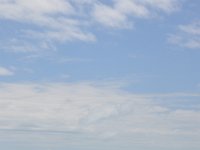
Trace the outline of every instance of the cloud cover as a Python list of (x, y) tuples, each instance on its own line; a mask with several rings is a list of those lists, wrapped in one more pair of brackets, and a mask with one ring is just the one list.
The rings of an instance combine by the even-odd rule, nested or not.
[[(144, 138), (141, 144), (148, 144), (150, 139), (145, 136), (154, 137), (153, 140), (159, 141), (159, 137), (176, 137), (176, 141), (170, 140), (167, 142), (171, 142), (176, 146), (181, 146), (178, 144), (186, 142), (185, 146), (193, 144), (194, 148), (200, 146), (196, 143), (199, 139), (200, 125), (200, 119), (199, 104), (197, 109), (183, 109), (179, 103), (175, 109), (156, 103), (154, 98), (150, 96), (130, 94), (117, 87), (100, 85), (92, 83), (79, 83), (63, 84), (59, 83), (45, 84), (38, 84), (29, 83), (25, 84), (0, 84), (0, 131), (12, 131), (47, 132), (56, 132), (60, 133), (75, 132), (85, 135), (93, 135), (97, 138), (104, 139), (126, 137), (133, 139)], [(167, 147), (160, 142), (160, 146)], [(176, 104), (176, 98), (174, 102)]]

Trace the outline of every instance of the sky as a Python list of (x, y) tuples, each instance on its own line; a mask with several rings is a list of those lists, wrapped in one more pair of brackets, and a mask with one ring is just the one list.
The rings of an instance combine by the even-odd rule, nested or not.
[(200, 144), (200, 58), (200, 0), (194, 0), (36, 0), (32, 1), (24, 0), (0, 0), (0, 147), (5, 150), (119, 150), (200, 150)]

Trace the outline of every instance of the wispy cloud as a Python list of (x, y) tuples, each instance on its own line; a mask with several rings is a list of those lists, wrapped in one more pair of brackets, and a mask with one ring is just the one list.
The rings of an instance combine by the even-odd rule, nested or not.
[(14, 75), (14, 72), (9, 69), (8, 69), (4, 67), (0, 67), (0, 76), (10, 76)]
[(165, 13), (169, 13), (173, 12), (179, 8), (180, 2), (181, 1), (173, 0), (145, 0), (141, 1), (137, 0), (113, 0), (113, 5), (109, 6), (105, 4), (100, 3), (95, 5), (93, 15), (96, 21), (105, 26), (117, 28), (130, 28), (132, 25), (132, 21), (131, 17), (142, 18), (151, 18), (156, 14), (161, 12)]
[(191, 49), (199, 49), (200, 47), (200, 21), (198, 20), (199, 21), (195, 21), (190, 24), (186, 25), (180, 25), (178, 28), (178, 32), (174, 34), (171, 34), (168, 39), (169, 42), (173, 44), (180, 45), (178, 46), (185, 47)]
[[(73, 1), (69, 0), (46, 0), (40, 1), (38, 0), (34, 1), (16, 0), (10, 1), (0, 0), (0, 19), (5, 21), (6, 20), (11, 20), (15, 22), (19, 22), (23, 24), (23, 28), (17, 28), (18, 34), (11, 38), (18, 39), (19, 40), (12, 41), (7, 44), (7, 49), (15, 51), (27, 52), (34, 51), (42, 49), (52, 49), (52, 43), (57, 42), (64, 42), (73, 40), (90, 41), (96, 41), (96, 36), (92, 32), (91, 28), (102, 25), (105, 27), (120, 28), (131, 28), (134, 20), (134, 17), (143, 19), (148, 18), (155, 14), (159, 14), (161, 12), (165, 13), (169, 13), (174, 11), (178, 8), (180, 1), (174, 0), (146, 0), (142, 1), (136, 0), (114, 0), (109, 4), (104, 3), (100, 0), (87, 0), (81, 1), (77, 0)], [(10, 36), (9, 39), (5, 39), (6, 41), (10, 41)]]
[[(23, 23), (27, 28), (25, 31), (24, 28), (18, 29), (19, 34), (16, 38), (21, 40), (16, 44), (21, 43), (26, 43), (25, 45), (19, 46), (13, 45), (15, 50), (20, 51), (28, 51), (33, 49), (35, 50), (34, 46), (29, 43), (29, 45), (27, 45), (27, 39), (31, 39), (36, 41), (40, 45), (40, 43), (48, 43), (52, 41), (60, 41), (73, 40), (73, 39), (86, 41), (95, 40), (95, 38), (92, 34), (88, 32), (84, 32), (84, 27), (87, 23), (87, 20), (81, 19), (80, 15), (77, 11), (75, 7), (67, 0), (53, 0), (33, 1), (29, 2), (22, 0), (16, 0), (12, 1), (0, 1), (0, 18), (4, 20), (11, 20)], [(49, 49), (48, 46), (45, 48)], [(41, 47), (39, 45), (38, 49)], [(76, 5), (76, 2), (73, 3)], [(77, 19), (75, 18), (80, 17)]]

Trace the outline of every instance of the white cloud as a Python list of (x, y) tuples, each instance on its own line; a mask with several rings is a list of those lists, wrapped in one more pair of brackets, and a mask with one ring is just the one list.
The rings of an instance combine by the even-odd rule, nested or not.
[(180, 30), (186, 33), (194, 35), (200, 35), (200, 21), (196, 21), (196, 22), (191, 23), (193, 24), (185, 25), (180, 25), (179, 28)]
[[(23, 27), (17, 31), (19, 33), (16, 38), (20, 41), (18, 45), (12, 45), (11, 49), (14, 49), (14, 51), (35, 51), (35, 49), (40, 49), (43, 43), (50, 43), (54, 41), (61, 41), (63, 42), (76, 39), (76, 40), (91, 41), (95, 40), (95, 36), (88, 31), (84, 33), (84, 28), (87, 24), (87, 20), (79, 19), (74, 19), (80, 15), (74, 7), (69, 1), (65, 0), (45, 0), (39, 1), (41, 0), (32, 1), (20, 0), (8, 1), (4, 1), (0, 0), (0, 18), (6, 20), (12, 20), (18, 22), (23, 22)], [(29, 40), (36, 41), (36, 44), (30, 44)], [(46, 49), (51, 49), (47, 45)]]
[(113, 8), (112, 8), (109, 6), (101, 4), (99, 4), (95, 6), (93, 16), (97, 22), (101, 23), (103, 25), (111, 27), (125, 28), (130, 26), (128, 20), (127, 16), (122, 13), (119, 11)]
[(38, 19), (43, 19), (41, 18), (46, 16), (44, 15), (49, 15), (49, 14), (53, 15), (58, 14), (68, 14), (73, 13), (73, 7), (67, 1), (63, 0), (41, 0), (43, 1), (37, 0), (34, 1), (18, 0), (9, 1), (11, 0), (4, 1), (6, 0), (2, 0), (0, 1), (1, 5), (0, 4), (1, 17), (3, 17), (8, 18), (16, 20), (20, 19), (21, 20), (26, 20), (24, 19), (35, 21)]
[[(69, 0), (37, 0), (33, 1), (19, 0), (0, 0), (0, 19), (5, 21), (6, 20), (10, 20), (22, 23), (22, 25), (20, 28), (16, 29), (18, 33), (13, 38), (20, 40), (16, 45), (11, 43), (6, 45), (8, 49), (16, 51), (27, 52), (34, 51), (40, 49), (52, 49), (51, 43), (58, 42), (64, 42), (73, 40), (90, 41), (95, 41), (96, 38), (91, 29), (95, 25), (97, 26), (102, 25), (106, 27), (119, 28), (131, 28), (133, 23), (133, 19), (134, 17), (143, 19), (148, 18), (155, 14), (159, 14), (160, 12), (167, 13), (172, 12), (177, 9), (178, 5), (181, 1), (173, 0), (146, 0), (142, 1), (136, 0), (112, 0), (110, 4), (106, 4), (100, 0), (86, 0), (82, 1), (78, 0), (73, 1)], [(9, 41), (10, 38), (4, 40)], [(30, 41), (34, 41), (32, 45)], [(42, 45), (46, 45), (45, 47)]]
[(181, 25), (177, 28), (179, 29), (177, 33), (173, 34), (170, 35), (168, 39), (169, 42), (173, 44), (179, 45), (179, 46), (188, 48), (193, 49), (199, 49), (200, 47), (200, 21), (194, 21), (193, 23), (186, 25)]
[(109, 27), (120, 28), (130, 28), (131, 26), (131, 21), (129, 18), (129, 16), (143, 17), (148, 16), (149, 13), (147, 8), (139, 3), (129, 0), (115, 0), (113, 6), (108, 6), (104, 4), (96, 4), (94, 8), (93, 16), (96, 21), (104, 25)]
[(179, 6), (180, 1), (174, 0), (142, 0), (144, 1), (136, 0), (113, 0), (113, 5), (111, 6), (105, 5), (107, 4), (98, 3), (95, 5), (93, 15), (95, 20), (105, 26), (119, 28), (130, 28), (132, 23), (132, 19), (129, 18), (131, 17), (144, 18), (150, 18), (155, 14), (162, 12), (166, 13), (170, 13), (173, 12), (179, 8), (178, 6)]
[(14, 72), (4, 67), (0, 67), (0, 76), (10, 76), (14, 74)]
[[(89, 83), (75, 83), (63, 84), (59, 83), (45, 84), (36, 84), (29, 83), (25, 84), (0, 84), (0, 129), (6, 132), (7, 131), (22, 130), (42, 132), (43, 131), (51, 132), (55, 131), (68, 132), (78, 132), (93, 135), (97, 138), (119, 138), (122, 136), (129, 136), (136, 139), (142, 136), (146, 137), (147, 133), (150, 136), (158, 136), (154, 140), (159, 141), (159, 137), (176, 137), (180, 143), (183, 136), (188, 142), (192, 142), (191, 136), (192, 137), (197, 140), (199, 137), (200, 127), (200, 113), (198, 110), (184, 109), (179, 108), (173, 109), (167, 106), (161, 105), (155, 102), (151, 96), (148, 98), (142, 95), (135, 95), (124, 91), (118, 87), (113, 88), (113, 85), (101, 85)], [(142, 144), (149, 142), (147, 141), (143, 141)]]

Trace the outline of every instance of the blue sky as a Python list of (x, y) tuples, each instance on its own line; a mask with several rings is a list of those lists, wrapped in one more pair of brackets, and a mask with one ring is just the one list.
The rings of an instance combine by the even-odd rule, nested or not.
[(200, 101), (200, 73), (199, 69), (200, 59), (200, 23), (199, 10), (200, 2), (196, 0), (84, 0), (37, 0), (33, 1), (19, 0), (0, 0), (0, 126), (0, 145), (6, 150), (27, 150), (63, 150), (67, 149), (76, 150), (113, 150), (131, 150), (135, 149), (140, 150), (157, 150), (161, 149), (168, 150), (196, 150), (200, 148)]

